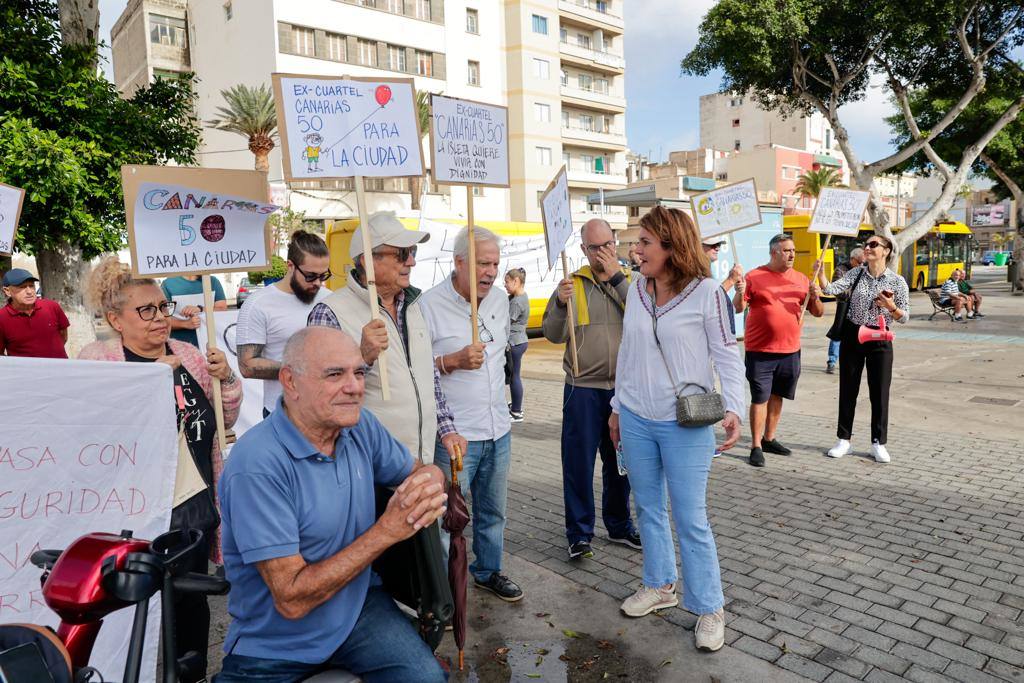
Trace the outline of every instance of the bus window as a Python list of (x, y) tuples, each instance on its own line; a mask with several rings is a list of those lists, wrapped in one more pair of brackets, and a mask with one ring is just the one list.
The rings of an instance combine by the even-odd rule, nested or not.
[(927, 235), (918, 240), (916, 244), (916, 265), (921, 266), (928, 266), (930, 262), (929, 255), (929, 248)]
[(963, 262), (966, 260), (966, 250), (967, 244), (966, 235), (956, 234), (940, 234), (941, 242), (940, 262), (945, 264)]

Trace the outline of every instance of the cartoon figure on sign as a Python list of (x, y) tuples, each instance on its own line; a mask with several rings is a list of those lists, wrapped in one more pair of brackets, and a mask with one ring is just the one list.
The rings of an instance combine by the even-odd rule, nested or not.
[(225, 221), (222, 215), (213, 214), (207, 217), (202, 222), (200, 228), (200, 232), (204, 239), (209, 242), (217, 242), (224, 238), (225, 232)]
[(318, 172), (321, 170), (318, 165), (323, 139), (321, 135), (317, 133), (311, 133), (303, 137), (306, 145), (301, 157), (307, 161), (307, 172)]

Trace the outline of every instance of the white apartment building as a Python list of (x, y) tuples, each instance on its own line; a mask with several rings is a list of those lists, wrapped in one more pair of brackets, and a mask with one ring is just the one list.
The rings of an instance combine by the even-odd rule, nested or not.
[[(132, 0), (112, 33), (114, 72), (118, 87), (127, 95), (141, 83), (168, 72), (193, 70), (197, 75), (198, 117), (206, 123), (224, 103), (219, 92), (238, 84), (269, 84), (271, 73), (413, 78), (416, 89), (509, 106), (511, 189), (476, 188), (474, 210), (479, 220), (541, 221), (538, 198), (563, 162), (567, 163), (575, 217), (581, 222), (597, 213), (597, 207), (587, 206), (585, 195), (595, 189), (625, 187), (625, 113), (622, 0), (361, 0)], [(284, 183), (279, 148), (270, 157), (270, 180), (275, 199), (315, 219), (340, 219), (357, 214), (351, 180)], [(203, 167), (252, 168), (253, 158), (241, 136), (205, 127), (199, 155)], [(366, 179), (370, 210), (390, 209), (412, 216), (408, 179)], [(466, 192), (461, 188), (437, 187), (428, 181), (422, 203), (425, 217), (458, 219), (466, 214)], [(178, 68), (153, 64), (156, 53), (168, 51), (161, 33), (151, 31), (168, 17), (185, 20), (187, 30)], [(624, 227), (625, 213), (609, 216)], [(425, 139), (422, 152), (429, 168), (429, 150)]]

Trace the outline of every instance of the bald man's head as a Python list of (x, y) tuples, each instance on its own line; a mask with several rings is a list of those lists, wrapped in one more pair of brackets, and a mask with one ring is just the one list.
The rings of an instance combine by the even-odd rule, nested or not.
[(586, 221), (581, 229), (581, 247), (584, 252), (593, 271), (597, 273), (604, 273), (607, 265), (598, 258), (603, 252), (609, 258), (613, 258), (615, 250), (615, 235), (608, 222), (600, 218), (596, 218)]
[(302, 329), (289, 339), (284, 349), (280, 374), (284, 400), (290, 414), (297, 422), (320, 429), (349, 427), (357, 423), (364, 393), (367, 368), (362, 358), (358, 344), (347, 333), (334, 328), (315, 326)]

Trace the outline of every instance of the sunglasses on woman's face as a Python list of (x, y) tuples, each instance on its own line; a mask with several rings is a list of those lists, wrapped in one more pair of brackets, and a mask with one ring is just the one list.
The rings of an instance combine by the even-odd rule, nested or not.
[(885, 244), (880, 241), (869, 241), (865, 244), (865, 248), (872, 248), (870, 249), (879, 248), (884, 248)]

